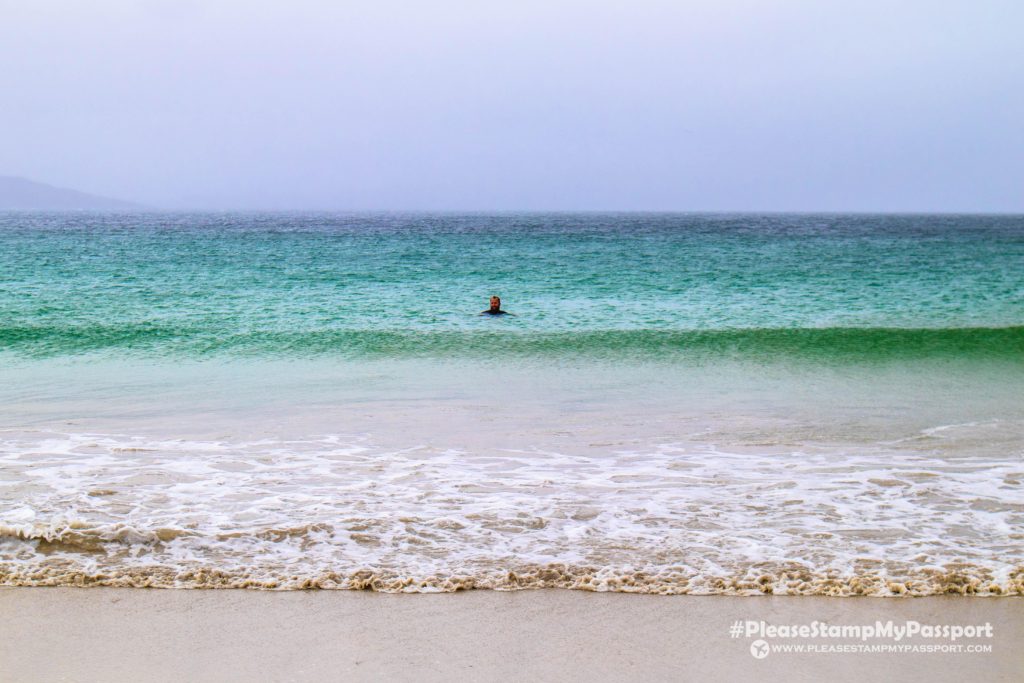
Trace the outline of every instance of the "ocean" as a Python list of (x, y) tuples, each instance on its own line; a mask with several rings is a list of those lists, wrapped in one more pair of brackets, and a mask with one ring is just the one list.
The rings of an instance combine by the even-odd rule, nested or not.
[[(883, 595), (1024, 594), (1024, 217), (1007, 215), (613, 214), (59, 213), (0, 213), (0, 584), (363, 589), (410, 592), (549, 587), (657, 593)], [(480, 316), (493, 294), (513, 316)]]

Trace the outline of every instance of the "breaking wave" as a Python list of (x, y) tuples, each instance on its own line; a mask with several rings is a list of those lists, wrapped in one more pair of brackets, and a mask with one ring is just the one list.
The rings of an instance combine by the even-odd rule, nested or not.
[(726, 357), (761, 359), (780, 358), (826, 361), (877, 361), (923, 358), (978, 358), (1024, 362), (1024, 327), (902, 328), (841, 327), (825, 328), (771, 328), (684, 330), (634, 329), (597, 331), (545, 332), (426, 331), (323, 329), (304, 331), (266, 330), (234, 331), (211, 327), (181, 327), (142, 323), (115, 325), (44, 325), (8, 326), (0, 328), (0, 349), (28, 356), (59, 356), (113, 350), (176, 356), (238, 355), (301, 356), (331, 355), (356, 358), (395, 357), (483, 357), (498, 353), (511, 356), (664, 357), (704, 360)]

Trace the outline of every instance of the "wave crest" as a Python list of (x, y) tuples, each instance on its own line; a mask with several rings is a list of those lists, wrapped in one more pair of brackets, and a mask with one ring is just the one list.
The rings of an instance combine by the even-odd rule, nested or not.
[(668, 356), (705, 360), (717, 357), (762, 358), (780, 357), (825, 360), (865, 360), (962, 357), (999, 359), (1024, 362), (1024, 326), (940, 328), (827, 327), (823, 328), (752, 328), (696, 330), (669, 330), (649, 329), (558, 332), (516, 332), (364, 330), (258, 331), (228, 333), (209, 329), (140, 324), (134, 325), (0, 326), (0, 349), (28, 356), (70, 355), (109, 350), (122, 350), (165, 355), (236, 355), (303, 356), (330, 355), (358, 358), (391, 357), (490, 357), (497, 353), (515, 356)]

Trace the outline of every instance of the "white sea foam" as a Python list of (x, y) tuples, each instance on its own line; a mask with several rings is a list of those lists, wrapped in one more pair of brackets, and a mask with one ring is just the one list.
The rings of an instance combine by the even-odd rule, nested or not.
[[(0, 432), (0, 578), (10, 584), (121, 583), (136, 585), (298, 587), (369, 587), (385, 590), (446, 590), (463, 587), (511, 588), (536, 585), (663, 592), (815, 592), (838, 593), (1021, 592), (1024, 582), (1024, 477), (1019, 424), (995, 421), (932, 428), (905, 440), (877, 444), (807, 444), (799, 449), (749, 448), (726, 451), (698, 441), (571, 455), (540, 448), (478, 452), (423, 446), (383, 450), (370, 435), (333, 435), (301, 440), (169, 440), (130, 435), (14, 431)], [(1002, 439), (1017, 446), (981, 456), (958, 444)]]

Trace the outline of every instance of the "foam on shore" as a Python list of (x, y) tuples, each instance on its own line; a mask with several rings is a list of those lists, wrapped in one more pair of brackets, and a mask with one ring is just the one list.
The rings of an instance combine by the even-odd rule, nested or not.
[(752, 452), (729, 452), (699, 441), (574, 455), (539, 449), (471, 452), (426, 445), (385, 451), (367, 435), (332, 435), (302, 440), (212, 441), (164, 440), (112, 434), (4, 432), (0, 441), (0, 494), (6, 502), (0, 517), (0, 583), (11, 585), (77, 585), (367, 589), (394, 592), (553, 587), (626, 592), (726, 594), (920, 595), (947, 593), (1002, 595), (1024, 593), (1024, 546), (1021, 531), (1023, 468), (1013, 449), (979, 453), (963, 444), (1016, 439), (1019, 424), (994, 421), (937, 427), (900, 441), (870, 444), (806, 444), (799, 450), (766, 446)]

